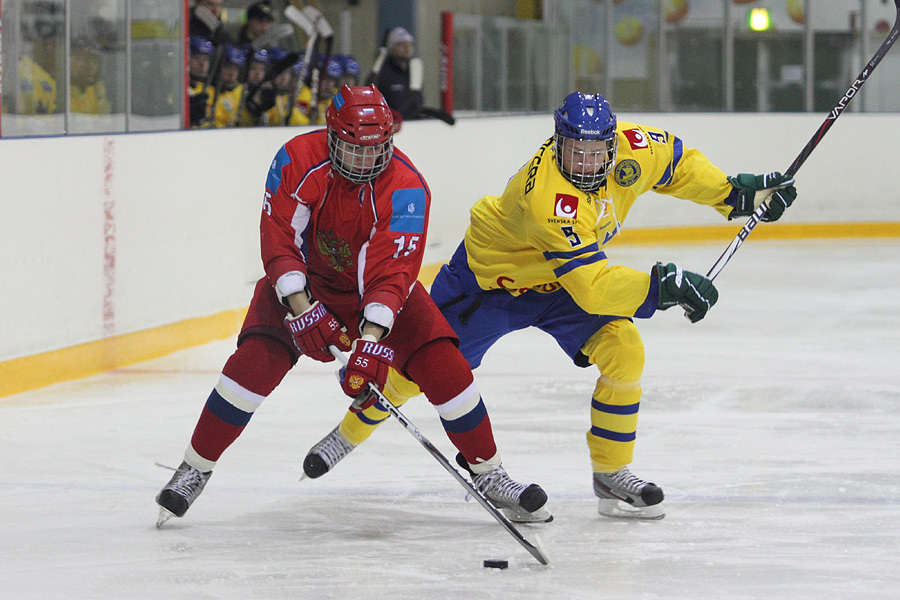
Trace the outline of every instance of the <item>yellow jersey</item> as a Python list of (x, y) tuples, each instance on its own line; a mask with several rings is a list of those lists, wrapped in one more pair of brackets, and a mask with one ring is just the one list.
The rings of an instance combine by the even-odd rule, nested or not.
[[(236, 125), (238, 121), (238, 112), (241, 108), (241, 100), (243, 93), (243, 84), (238, 84), (235, 88), (228, 90), (221, 89), (218, 94), (213, 120), (213, 127), (220, 128), (230, 127)], [(215, 90), (210, 90), (211, 97), (209, 102), (212, 103)]]
[(723, 202), (732, 189), (724, 173), (712, 164), (700, 151), (685, 147), (680, 139), (665, 131), (619, 120), (617, 127), (617, 160), (605, 186), (593, 193), (582, 192), (563, 176), (556, 164), (552, 138), (543, 144), (527, 164), (511, 178), (501, 196), (485, 196), (473, 206), (465, 241), (468, 263), (482, 290), (503, 289), (516, 296), (529, 290), (551, 292), (564, 288), (584, 311), (594, 314), (631, 317), (646, 299), (650, 283), (649, 270), (641, 271), (618, 265), (609, 265), (604, 249), (619, 231), (630, 209), (640, 195), (651, 190), (712, 207), (725, 216), (733, 209)]
[(107, 98), (105, 86), (103, 82), (98, 81), (91, 85), (83, 87), (72, 85), (70, 91), (71, 113), (93, 114), (98, 115), (111, 113), (111, 103)]
[[(291, 94), (278, 94), (276, 97), (276, 104), (264, 114), (264, 123), (270, 126), (279, 126), (285, 124), (285, 117), (288, 113), (288, 106), (290, 103)], [(295, 103), (290, 112), (290, 118), (287, 124), (292, 126), (303, 125), (309, 125), (309, 120), (308, 115), (304, 114)]]
[(18, 72), (19, 93), (17, 97), (16, 113), (21, 114), (51, 114), (57, 112), (57, 85), (52, 76), (29, 56), (22, 56), (19, 61)]

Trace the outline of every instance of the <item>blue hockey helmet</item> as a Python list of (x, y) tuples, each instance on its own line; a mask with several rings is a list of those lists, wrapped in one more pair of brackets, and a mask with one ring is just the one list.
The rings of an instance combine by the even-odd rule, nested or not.
[(256, 62), (260, 63), (267, 64), (269, 59), (269, 54), (267, 49), (263, 48), (252, 52), (248, 57), (251, 62)]
[(189, 46), (191, 54), (202, 54), (210, 56), (214, 55), (214, 47), (211, 41), (201, 36), (195, 35), (189, 35)]
[(351, 76), (361, 76), (361, 70), (357, 60), (352, 55), (340, 55), (339, 59), (341, 62), (344, 73)]
[(244, 65), (246, 61), (246, 56), (243, 50), (236, 46), (232, 45), (226, 45), (223, 56), (224, 64), (236, 65), (240, 67)]
[(274, 47), (267, 50), (269, 64), (276, 64), (287, 56), (288, 52), (280, 48)]
[(606, 99), (598, 94), (586, 94), (579, 92), (573, 92), (566, 97), (562, 105), (554, 114), (555, 125), (554, 146), (556, 163), (563, 175), (577, 188), (586, 192), (594, 192), (604, 185), (615, 163), (617, 146), (616, 117)]
[(340, 79), (343, 73), (343, 68), (341, 63), (338, 58), (334, 57), (330, 57), (325, 67), (325, 76), (335, 79)]

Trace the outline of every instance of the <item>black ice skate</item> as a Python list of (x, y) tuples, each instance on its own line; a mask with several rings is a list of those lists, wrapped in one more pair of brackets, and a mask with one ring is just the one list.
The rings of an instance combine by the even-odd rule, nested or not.
[(303, 463), (304, 477), (315, 478), (320, 477), (332, 469), (335, 465), (352, 451), (355, 446), (348, 441), (341, 435), (338, 426), (310, 449)]
[(503, 467), (498, 465), (488, 472), (475, 474), (471, 470), (466, 460), (461, 454), (457, 454), (456, 460), (458, 464), (470, 473), (475, 488), (482, 492), (487, 499), (511, 521), (517, 523), (526, 523), (549, 522), (553, 520), (553, 516), (545, 506), (548, 498), (546, 492), (537, 484), (522, 484), (511, 479)]
[(595, 494), (599, 499), (598, 512), (603, 516), (652, 520), (661, 519), (666, 515), (662, 505), (664, 494), (662, 489), (654, 484), (638, 478), (632, 474), (626, 466), (613, 473), (593, 472), (593, 485)]
[(201, 492), (211, 476), (212, 472), (202, 472), (192, 467), (183, 461), (170, 480), (159, 493), (156, 498), (156, 502), (161, 507), (157, 523), (157, 528), (161, 526), (172, 517), (182, 517)]

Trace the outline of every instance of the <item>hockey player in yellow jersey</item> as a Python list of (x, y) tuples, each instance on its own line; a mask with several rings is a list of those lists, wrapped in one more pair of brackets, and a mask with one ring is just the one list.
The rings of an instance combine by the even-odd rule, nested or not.
[(111, 103), (108, 98), (104, 82), (100, 78), (100, 48), (88, 40), (80, 39), (72, 42), (70, 57), (70, 112), (84, 114), (103, 115), (111, 113)]
[(57, 88), (55, 79), (30, 56), (22, 56), (19, 61), (18, 70), (20, 92), (17, 97), (16, 112), (20, 114), (29, 114), (33, 115), (46, 114), (52, 114), (57, 112)]
[[(651, 190), (711, 207), (728, 219), (750, 215), (764, 199), (770, 207), (763, 220), (776, 221), (797, 195), (792, 179), (779, 174), (726, 176), (699, 151), (685, 146), (681, 139), (662, 129), (618, 121), (603, 96), (572, 92), (555, 113), (555, 133), (510, 180), (501, 196), (485, 196), (472, 207), (469, 229), (449, 264), (441, 268), (430, 294), (460, 338), (460, 349), (473, 369), (479, 366), (486, 351), (505, 333), (534, 326), (552, 335), (566, 354), (580, 367), (596, 366), (600, 372), (591, 399), (591, 423), (587, 438), (600, 513), (607, 516), (648, 519), (664, 518), (663, 489), (630, 473), (636, 435), (645, 349), (634, 321), (677, 305), (685, 310), (691, 322), (702, 320), (719, 296), (708, 277), (660, 261), (645, 271), (608, 263), (605, 248), (616, 236), (637, 197)], [(305, 475), (315, 478), (326, 473), (389, 416), (377, 404), (360, 413), (348, 412), (341, 424), (310, 450), (304, 462)], [(418, 393), (417, 388), (393, 371), (384, 392), (397, 405)]]
[(189, 72), (190, 84), (188, 88), (189, 110), (189, 119), (191, 128), (201, 128), (209, 127), (210, 123), (209, 117), (212, 100), (211, 96), (209, 71), (211, 67), (211, 61), (215, 51), (213, 44), (209, 40), (192, 34), (189, 38)]
[(213, 117), (212, 125), (217, 128), (230, 127), (238, 125), (241, 109), (241, 99), (243, 95), (243, 85), (240, 81), (240, 74), (246, 61), (245, 53), (237, 46), (227, 45), (222, 55), (222, 62), (218, 84), (211, 100), (215, 102), (215, 107), (211, 113)]
[[(293, 126), (309, 124), (308, 116), (300, 108), (304, 101), (308, 104), (309, 88), (300, 82), (298, 95), (294, 98), (294, 93), (297, 89), (296, 79), (302, 71), (302, 60), (298, 60), (295, 64), (272, 74), (272, 81), (261, 86), (247, 102), (247, 109), (242, 120), (244, 125), (275, 126), (289, 125)], [(268, 57), (272, 69), (279, 69), (281, 62), (289, 53), (278, 48), (271, 48)]]

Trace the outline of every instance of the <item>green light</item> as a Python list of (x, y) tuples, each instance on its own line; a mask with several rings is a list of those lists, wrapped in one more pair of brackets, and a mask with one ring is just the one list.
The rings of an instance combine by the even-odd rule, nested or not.
[(754, 31), (764, 31), (771, 28), (771, 23), (769, 10), (765, 8), (755, 8), (750, 11), (748, 23), (749, 22), (750, 29)]

